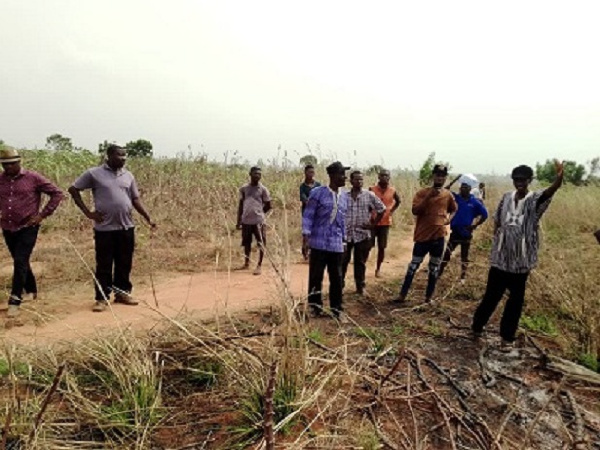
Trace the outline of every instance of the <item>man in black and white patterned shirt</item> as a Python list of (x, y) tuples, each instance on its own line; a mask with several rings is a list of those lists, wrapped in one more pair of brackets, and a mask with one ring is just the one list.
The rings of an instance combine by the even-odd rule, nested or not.
[(553, 196), (563, 183), (563, 164), (556, 161), (556, 179), (548, 189), (532, 192), (528, 190), (533, 177), (533, 171), (530, 167), (522, 165), (513, 169), (511, 177), (516, 190), (504, 194), (494, 215), (494, 234), (486, 292), (474, 315), (472, 326), (472, 331), (476, 337), (480, 336), (506, 290), (510, 293), (505, 306), (500, 325), (500, 332), (503, 348), (510, 349), (513, 345), (523, 307), (526, 284), (530, 271), (537, 265), (539, 244), (538, 228), (540, 219), (548, 207)]

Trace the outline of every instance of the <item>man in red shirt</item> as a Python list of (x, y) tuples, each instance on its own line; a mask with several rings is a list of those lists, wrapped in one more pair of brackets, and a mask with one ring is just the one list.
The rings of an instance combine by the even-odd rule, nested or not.
[[(37, 294), (36, 280), (30, 265), (30, 257), (36, 242), (40, 224), (44, 219), (52, 214), (59, 204), (63, 197), (61, 190), (41, 175), (33, 171), (23, 169), (20, 162), (22, 157), (13, 149), (5, 148), (0, 150), (0, 162), (4, 171), (0, 176), (0, 223), (5, 241), (14, 263), (12, 286), (7, 317), (12, 318), (18, 317), (23, 292), (30, 294), (35, 298)], [(50, 199), (44, 208), (40, 211), (42, 193), (48, 194)]]

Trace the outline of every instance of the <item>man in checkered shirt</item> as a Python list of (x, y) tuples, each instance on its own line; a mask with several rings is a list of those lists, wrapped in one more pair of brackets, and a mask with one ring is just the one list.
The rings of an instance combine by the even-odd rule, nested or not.
[[(346, 225), (347, 246), (343, 262), (343, 274), (344, 280), (353, 252), (354, 254), (354, 275), (356, 290), (359, 295), (364, 295), (366, 267), (367, 259), (372, 245), (371, 235), (374, 225), (378, 223), (384, 215), (386, 208), (382, 201), (372, 192), (363, 188), (363, 174), (359, 171), (353, 171), (350, 175), (351, 190), (344, 193), (347, 198)], [(377, 215), (373, 219), (373, 210)]]

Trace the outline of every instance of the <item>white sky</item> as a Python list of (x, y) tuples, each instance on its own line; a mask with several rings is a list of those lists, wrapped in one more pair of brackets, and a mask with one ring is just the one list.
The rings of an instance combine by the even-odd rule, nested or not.
[(224, 151), (235, 151), (252, 162), (276, 156), (278, 145), (295, 161), (306, 152), (306, 145), (349, 163), (418, 168), (429, 152), (435, 151), (439, 160), (450, 161), (456, 171), (504, 173), (517, 164), (530, 164), (553, 157), (584, 162), (600, 154), (600, 26), (600, 1), (396, 1), (384, 2), (252, 0), (229, 1), (77, 0), (0, 0), (0, 138), (15, 146), (42, 147), (48, 134), (59, 133), (71, 137), (76, 145), (94, 149), (103, 139), (124, 143), (141, 137), (152, 141), (157, 155), (173, 155), (188, 148), (222, 161)]

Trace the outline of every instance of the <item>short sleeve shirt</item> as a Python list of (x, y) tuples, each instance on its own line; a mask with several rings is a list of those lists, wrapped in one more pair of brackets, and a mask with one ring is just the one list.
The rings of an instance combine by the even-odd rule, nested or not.
[(91, 189), (94, 200), (95, 210), (102, 213), (104, 217), (103, 223), (94, 223), (94, 229), (98, 231), (112, 231), (132, 228), (135, 226), (132, 215), (133, 205), (132, 201), (140, 196), (133, 174), (127, 170), (122, 168), (115, 171), (105, 164), (101, 166), (92, 168), (83, 173), (73, 184), (76, 189), (81, 190)]
[[(414, 242), (425, 242), (441, 238), (447, 234), (446, 223), (449, 215), (457, 210), (457, 206), (453, 196), (450, 191), (446, 189), (442, 189), (440, 193), (428, 199), (423, 213), (417, 216), (414, 234)], [(430, 187), (422, 189), (416, 193), (413, 201), (413, 205), (420, 202), (429, 195), (430, 191), (435, 188)]]
[(258, 185), (254, 186), (249, 183), (240, 188), (239, 193), (243, 203), (242, 216), (241, 220), (244, 225), (252, 225), (263, 224), (265, 220), (264, 204), (271, 201), (270, 193), (266, 187), (259, 182)]
[(523, 200), (515, 202), (515, 192), (509, 192), (503, 195), (494, 217), (497, 228), (493, 241), (491, 256), (491, 266), (510, 273), (526, 273), (530, 271), (537, 265), (539, 245), (539, 221), (551, 202), (551, 197), (540, 203), (543, 191), (530, 192)]

